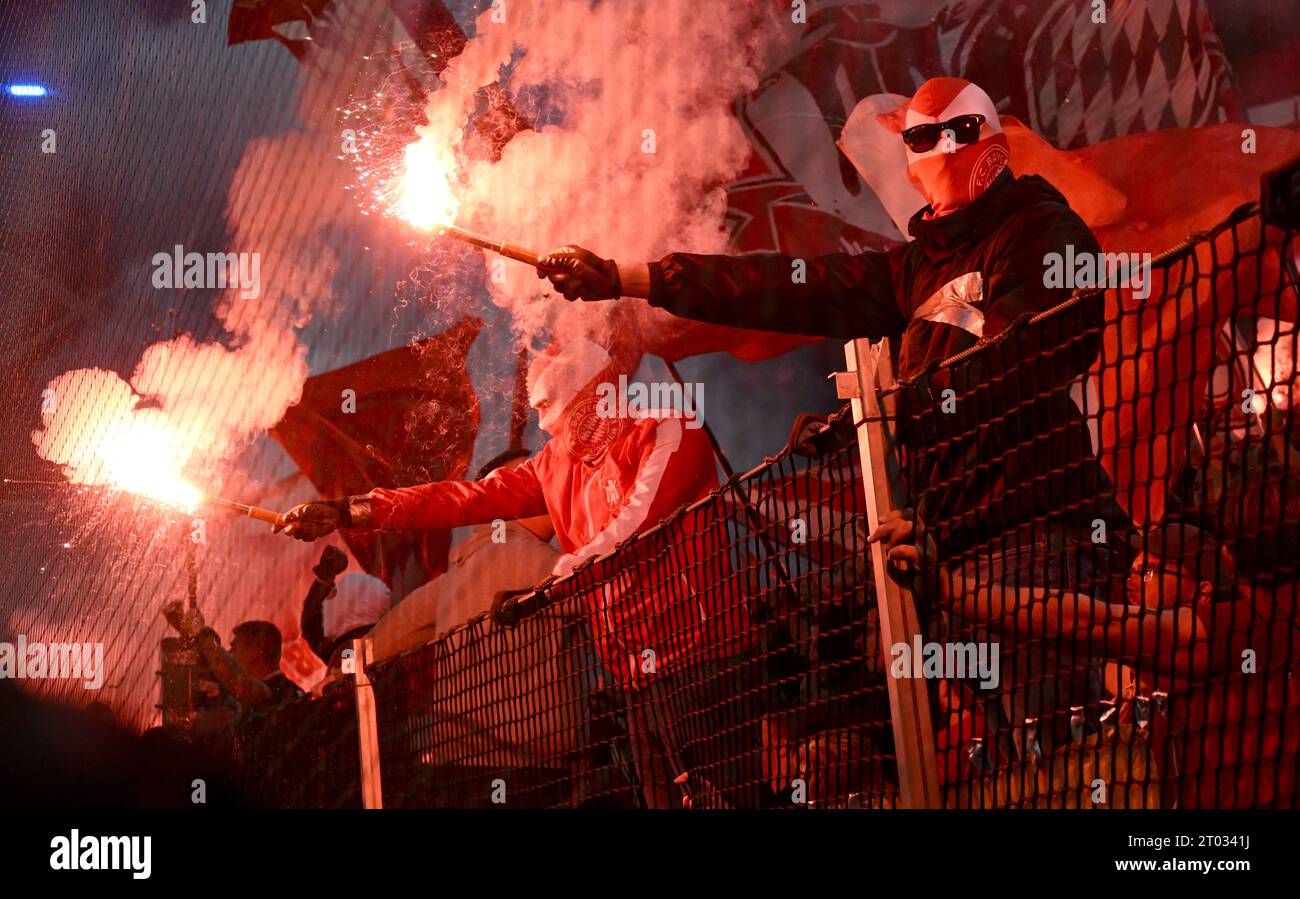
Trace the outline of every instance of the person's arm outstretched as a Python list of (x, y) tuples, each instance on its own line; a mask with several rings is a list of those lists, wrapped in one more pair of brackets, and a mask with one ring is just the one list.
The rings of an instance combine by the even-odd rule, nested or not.
[(460, 526), (485, 523), (498, 519), (510, 520), (545, 514), (547, 510), (540, 483), (530, 461), (511, 469), (499, 468), (486, 478), (476, 481), (444, 481), (404, 488), (377, 488), (362, 496), (301, 504), (282, 516), (275, 529), (301, 540), (316, 540), (338, 528), (390, 529), (448, 529)]
[(839, 253), (805, 259), (776, 253), (758, 253), (734, 256), (673, 253), (656, 262), (628, 265), (601, 258), (579, 246), (566, 246), (543, 256), (538, 265), (538, 277), (547, 277), (568, 300), (603, 300), (626, 296), (641, 297), (679, 317), (725, 326), (803, 335), (843, 338), (897, 336), (906, 324), (900, 311), (894, 267), (897, 253)]

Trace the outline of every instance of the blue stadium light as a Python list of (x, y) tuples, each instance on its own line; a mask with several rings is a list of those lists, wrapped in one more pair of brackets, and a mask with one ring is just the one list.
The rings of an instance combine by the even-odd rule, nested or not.
[(11, 96), (28, 98), (45, 96), (49, 93), (44, 86), (37, 84), (11, 84), (7, 86), (7, 91)]

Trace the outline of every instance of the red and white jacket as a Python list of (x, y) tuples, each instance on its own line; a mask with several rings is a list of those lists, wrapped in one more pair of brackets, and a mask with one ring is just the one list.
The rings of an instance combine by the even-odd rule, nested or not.
[[(648, 416), (625, 421), (605, 452), (594, 460), (573, 454), (562, 437), (549, 441), (540, 453), (514, 469), (498, 469), (481, 481), (439, 482), (399, 489), (377, 488), (370, 493), (370, 526), (383, 529), (438, 529), (549, 514), (564, 554), (556, 564), (555, 573), (562, 576), (583, 560), (611, 551), (618, 543), (654, 525), (683, 505), (707, 496), (719, 483), (710, 444), (704, 432), (679, 418)], [(605, 582), (585, 593), (605, 662), (619, 674), (641, 680), (649, 657), (657, 674), (680, 664), (686, 657), (715, 656), (719, 640), (709, 634), (724, 621), (738, 621), (714, 575), (704, 571), (696, 524), (689, 515), (673, 538), (678, 550), (646, 563), (646, 552), (635, 553), (636, 577)]]

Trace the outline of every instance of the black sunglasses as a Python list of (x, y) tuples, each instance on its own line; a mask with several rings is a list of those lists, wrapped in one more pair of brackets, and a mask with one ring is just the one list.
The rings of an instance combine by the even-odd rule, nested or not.
[(907, 147), (914, 152), (921, 153), (931, 150), (939, 141), (945, 130), (951, 130), (957, 143), (962, 144), (969, 144), (977, 142), (981, 127), (985, 120), (983, 114), (968, 114), (953, 118), (945, 122), (920, 124), (902, 131), (901, 136)]

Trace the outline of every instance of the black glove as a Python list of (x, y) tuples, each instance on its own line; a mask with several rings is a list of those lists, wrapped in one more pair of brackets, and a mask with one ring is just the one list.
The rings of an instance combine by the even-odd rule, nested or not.
[(621, 296), (621, 286), (617, 263), (612, 260), (602, 259), (584, 248), (576, 246), (564, 246), (545, 255), (539, 259), (537, 267), (538, 277), (549, 278), (553, 286), (569, 300), (598, 300), (615, 299)]
[(809, 414), (799, 414), (793, 425), (786, 445), (791, 452), (807, 458), (820, 458), (853, 444), (858, 439), (850, 416), (827, 417)]
[(347, 500), (334, 501), (316, 501), (298, 505), (280, 517), (273, 527), (273, 532), (283, 532), (287, 535), (303, 541), (313, 541), (325, 536), (340, 527), (348, 526), (350, 522), (346, 520)]
[(327, 545), (324, 550), (318, 564), (312, 570), (318, 580), (327, 583), (333, 583), (339, 574), (347, 568), (348, 563), (347, 556), (335, 546)]

